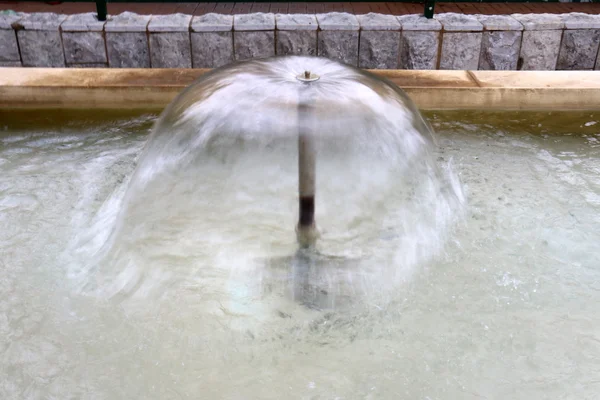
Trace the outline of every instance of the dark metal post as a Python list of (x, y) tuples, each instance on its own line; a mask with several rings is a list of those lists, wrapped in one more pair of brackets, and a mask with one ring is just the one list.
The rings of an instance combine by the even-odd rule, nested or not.
[(97, 13), (97, 17), (98, 21), (106, 21), (107, 15), (107, 0), (95, 0), (96, 4)]
[(298, 119), (298, 160), (299, 182), (299, 221), (296, 229), (298, 242), (304, 247), (311, 246), (315, 241), (318, 235), (315, 224), (315, 191), (316, 157), (314, 122), (315, 105), (310, 86), (311, 82), (318, 80), (318, 76), (306, 71), (296, 78), (303, 83), (299, 90)]
[(424, 7), (424, 16), (429, 19), (433, 18), (434, 13), (435, 1), (436, 0), (425, 0)]
[[(313, 132), (305, 132), (302, 126), (298, 139), (299, 161), (299, 229), (313, 229), (315, 222), (314, 218), (315, 208), (315, 152)], [(306, 124), (306, 119), (311, 117), (306, 115), (311, 112), (309, 104), (299, 104), (299, 117), (305, 120), (299, 122)]]

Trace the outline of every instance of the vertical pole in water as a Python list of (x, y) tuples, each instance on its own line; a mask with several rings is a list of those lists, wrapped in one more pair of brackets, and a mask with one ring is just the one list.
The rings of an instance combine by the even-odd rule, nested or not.
[(315, 243), (317, 236), (317, 231), (314, 218), (315, 212), (315, 184), (316, 162), (314, 136), (313, 111), (313, 100), (310, 88), (305, 86), (319, 79), (319, 77), (306, 71), (296, 78), (304, 83), (300, 90), (298, 110), (298, 125), (299, 129), (298, 144), (299, 197), (299, 221), (296, 230), (298, 243), (303, 247), (309, 247)]

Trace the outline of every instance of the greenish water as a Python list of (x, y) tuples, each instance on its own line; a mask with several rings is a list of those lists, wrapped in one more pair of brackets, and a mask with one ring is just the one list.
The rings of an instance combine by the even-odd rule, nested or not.
[[(156, 116), (96, 111), (84, 112), (0, 111), (0, 399), (179, 399), (183, 398), (420, 399), (594, 399), (600, 389), (600, 249), (600, 113), (425, 112), (436, 132), (435, 157), (440, 166), (452, 165), (466, 196), (466, 212), (444, 240), (441, 253), (415, 264), (391, 285), (386, 275), (363, 275), (351, 265), (339, 267), (325, 261), (339, 275), (323, 274), (320, 279), (344, 283), (342, 301), (327, 309), (306, 306), (286, 297), (278, 285), (286, 279), (266, 263), (251, 264), (241, 255), (262, 237), (277, 237), (279, 227), (253, 218), (278, 209), (267, 200), (283, 181), (264, 179), (265, 195), (247, 202), (249, 191), (225, 198), (240, 205), (233, 219), (214, 214), (224, 235), (208, 235), (194, 227), (206, 221), (206, 213), (190, 214), (198, 191), (193, 182), (201, 177), (187, 176), (186, 185), (173, 188), (177, 201), (165, 216), (149, 202), (139, 214), (157, 218), (140, 230), (144, 241), (126, 243), (139, 251), (115, 255), (115, 265), (88, 268), (83, 264), (96, 256), (86, 250), (105, 235), (97, 221), (133, 171)], [(205, 254), (218, 245), (228, 250), (228, 235), (242, 237), (238, 253)], [(206, 203), (222, 213), (228, 209), (221, 192), (206, 192)], [(291, 233), (272, 247), (285, 250)], [(335, 214), (341, 219), (353, 210), (340, 207)], [(378, 209), (365, 210), (365, 218), (377, 217)], [(398, 261), (400, 268), (409, 262), (408, 255)], [(144, 265), (142, 274), (130, 265)], [(240, 169), (246, 179), (255, 175)], [(265, 162), (257, 157), (246, 164)], [(202, 260), (214, 260), (209, 269)], [(180, 216), (178, 205), (189, 213)], [(252, 224), (239, 219), (246, 214)]]
[[(512, 111), (489, 112), (485, 111), (423, 111), (423, 115), (430, 119), (438, 120), (447, 124), (454, 122), (458, 124), (478, 124), (495, 127), (501, 130), (509, 130), (514, 133), (583, 135), (596, 133), (598, 129), (595, 123), (588, 126), (584, 124), (600, 120), (600, 116), (597, 112), (583, 111), (550, 112)], [(128, 110), (121, 111), (96, 109), (92, 110), (13, 110), (1, 109), (0, 114), (1, 127), (3, 131), (52, 129), (65, 130), (72, 128), (92, 128), (103, 125), (109, 121), (117, 123), (129, 119), (135, 119), (142, 115), (157, 117), (161, 110), (134, 111)]]

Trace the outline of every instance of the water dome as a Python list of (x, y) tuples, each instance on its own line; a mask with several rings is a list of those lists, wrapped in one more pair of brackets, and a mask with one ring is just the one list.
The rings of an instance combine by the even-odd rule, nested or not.
[(281, 297), (313, 307), (324, 308), (353, 304), (361, 297), (383, 296), (409, 278), (413, 270), (441, 250), (462, 205), (462, 193), (456, 177), (447, 165), (439, 165), (431, 153), (434, 142), (432, 131), (411, 100), (394, 84), (359, 69), (322, 58), (291, 56), (237, 63), (205, 74), (178, 96), (160, 116), (133, 173), (99, 215), (86, 254), (94, 254), (81, 277), (93, 269), (96, 279), (83, 285), (87, 290), (109, 296), (133, 297), (165, 292), (166, 288), (178, 290), (194, 283), (218, 297), (226, 293), (239, 299)]

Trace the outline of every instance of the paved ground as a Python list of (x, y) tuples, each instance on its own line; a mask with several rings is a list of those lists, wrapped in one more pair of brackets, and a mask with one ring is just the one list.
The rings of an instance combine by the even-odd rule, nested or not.
[[(329, 2), (325, 3), (309, 2), (277, 2), (273, 3), (263, 2), (200, 3), (108, 3), (108, 10), (109, 14), (117, 14), (124, 11), (130, 11), (142, 14), (167, 14), (180, 12), (188, 14), (199, 15), (211, 12), (226, 14), (237, 14), (255, 12), (294, 13), (317, 13), (333, 11), (344, 11), (359, 14), (371, 12), (399, 15), (419, 13), (423, 13), (423, 5), (416, 3), (382, 2)], [(500, 14), (523, 13), (554, 13), (581, 12), (600, 14), (600, 3), (442, 3), (436, 3), (436, 12), (460, 12), (468, 14)], [(52, 12), (70, 14), (95, 11), (95, 3), (67, 3), (49, 4), (42, 2), (25, 2), (0, 0), (0, 10), (9, 10), (28, 12)]]

